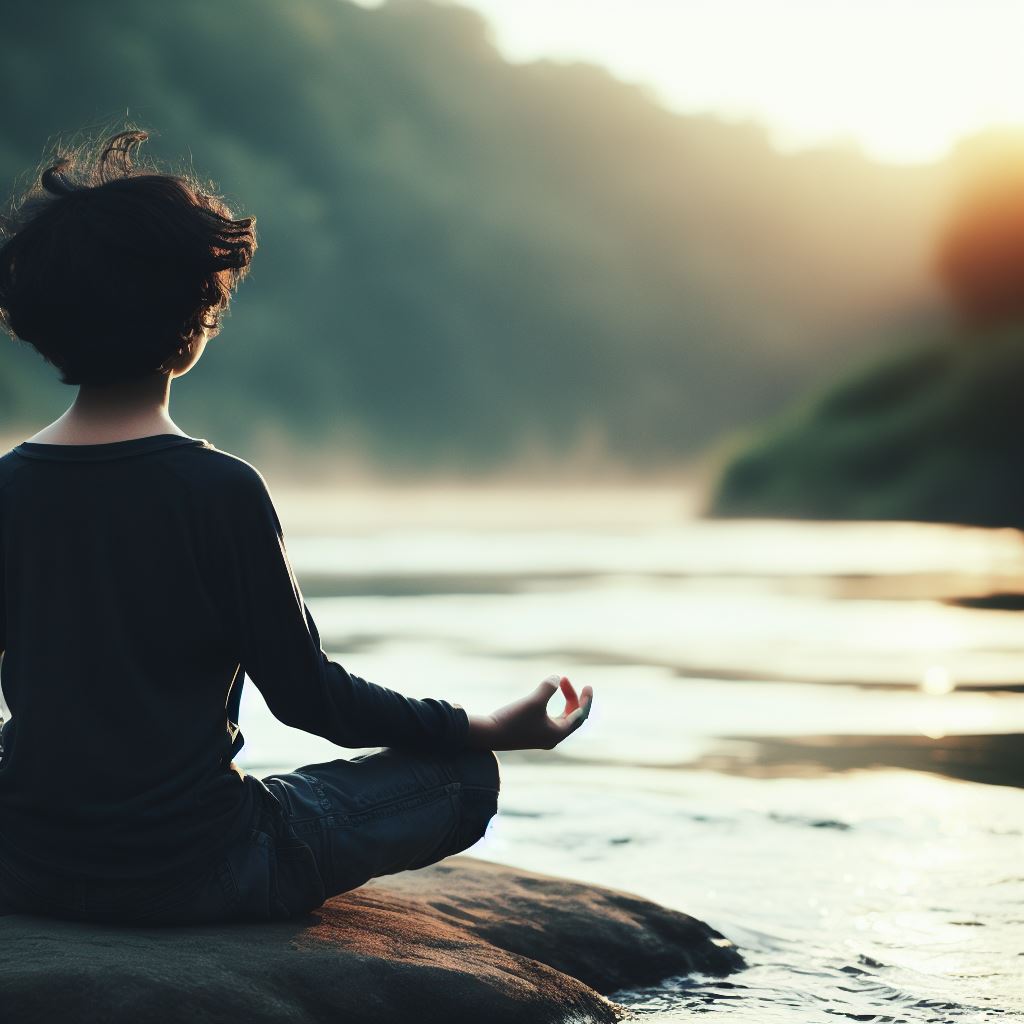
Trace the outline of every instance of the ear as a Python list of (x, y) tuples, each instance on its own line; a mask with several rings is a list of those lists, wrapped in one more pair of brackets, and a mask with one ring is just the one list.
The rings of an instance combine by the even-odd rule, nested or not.
[(190, 367), (195, 360), (193, 352), (201, 347), (208, 337), (208, 332), (204, 330), (198, 335), (193, 335), (179, 347), (176, 353), (168, 357), (160, 364), (159, 372), (174, 374)]

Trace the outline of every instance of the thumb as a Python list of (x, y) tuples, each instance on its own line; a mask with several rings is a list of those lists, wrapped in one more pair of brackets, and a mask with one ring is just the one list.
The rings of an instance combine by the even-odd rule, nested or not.
[(552, 674), (547, 677), (536, 687), (531, 696), (532, 699), (542, 706), (546, 706), (551, 697), (559, 687), (561, 677), (560, 674)]

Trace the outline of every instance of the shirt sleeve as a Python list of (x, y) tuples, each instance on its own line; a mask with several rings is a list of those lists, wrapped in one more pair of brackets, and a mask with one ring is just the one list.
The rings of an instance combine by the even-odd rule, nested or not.
[(228, 525), (228, 567), (232, 605), (227, 618), (233, 622), (239, 659), (243, 669), (263, 695), (273, 715), (283, 723), (347, 747), (402, 746), (451, 753), (465, 746), (469, 729), (468, 713), (461, 706), (439, 698), (411, 698), (350, 673), (324, 653), (316, 624), (304, 600), (287, 553), (281, 524), (263, 476), (253, 467), (255, 478), (244, 499), (233, 501), (232, 520)]

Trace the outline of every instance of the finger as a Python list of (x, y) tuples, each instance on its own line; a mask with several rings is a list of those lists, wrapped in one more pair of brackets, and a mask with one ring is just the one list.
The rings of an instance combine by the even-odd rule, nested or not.
[(574, 710), (566, 717), (566, 722), (570, 724), (573, 729), (578, 728), (589, 716), (592, 704), (592, 690), (587, 698)]
[(575, 690), (568, 678), (563, 676), (560, 681), (561, 690), (566, 700), (565, 708), (562, 713), (562, 716), (566, 715), (578, 707), (580, 702)]
[(550, 727), (554, 729), (557, 735), (555, 745), (559, 744), (580, 727), (589, 715), (590, 709), (590, 702), (588, 701), (565, 716), (549, 720)]

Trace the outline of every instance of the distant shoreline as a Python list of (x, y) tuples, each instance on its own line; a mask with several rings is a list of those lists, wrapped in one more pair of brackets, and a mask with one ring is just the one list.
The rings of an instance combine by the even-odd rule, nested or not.
[(593, 527), (653, 528), (676, 525), (696, 515), (700, 495), (675, 487), (574, 485), (558, 486), (464, 485), (419, 483), (406, 485), (389, 484), (322, 487), (285, 484), (276, 487), (271, 472), (267, 479), (287, 533), (313, 533), (343, 528), (408, 526), (427, 527), (520, 527), (524, 528)]

